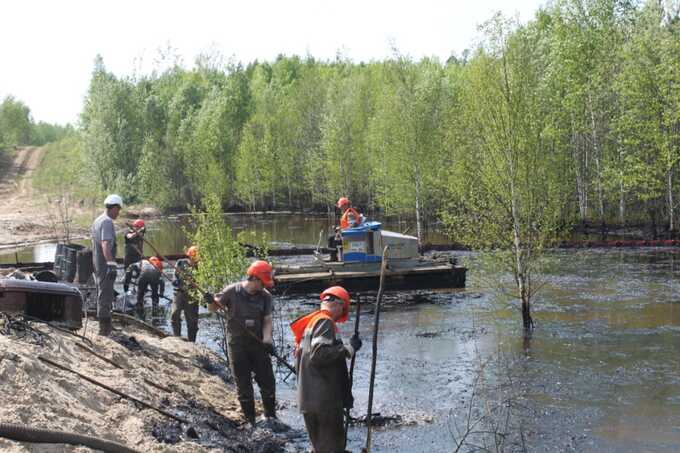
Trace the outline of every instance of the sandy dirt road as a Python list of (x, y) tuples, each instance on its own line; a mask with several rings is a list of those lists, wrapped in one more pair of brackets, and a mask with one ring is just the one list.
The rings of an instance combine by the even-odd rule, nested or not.
[(44, 151), (43, 147), (25, 147), (17, 150), (13, 158), (0, 158), (0, 248), (7, 248), (31, 242), (35, 242), (56, 237), (52, 225), (57, 212), (52, 212), (52, 222), (48, 208), (47, 198), (34, 190), (32, 180), (35, 169), (40, 165)]

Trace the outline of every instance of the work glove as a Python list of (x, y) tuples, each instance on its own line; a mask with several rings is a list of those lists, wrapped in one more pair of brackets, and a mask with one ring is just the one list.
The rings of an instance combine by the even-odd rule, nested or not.
[(114, 261), (109, 261), (111, 262), (107, 262), (107, 268), (106, 277), (108, 280), (115, 281), (117, 276), (117, 263)]
[(264, 342), (262, 343), (265, 350), (268, 354), (273, 355), (275, 350), (273, 342)]
[(214, 295), (208, 292), (204, 292), (203, 295), (203, 301), (206, 306), (214, 303)]
[(352, 347), (353, 348), (355, 353), (357, 352), (361, 349), (362, 345), (362, 341), (359, 337), (358, 335), (354, 334), (350, 339), (349, 343)]

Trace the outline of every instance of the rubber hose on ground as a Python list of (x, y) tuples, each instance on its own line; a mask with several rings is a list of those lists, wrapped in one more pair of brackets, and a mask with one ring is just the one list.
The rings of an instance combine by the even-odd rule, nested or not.
[(119, 443), (94, 437), (86, 436), (67, 432), (37, 428), (19, 424), (0, 423), (0, 437), (2, 437), (16, 441), (34, 443), (49, 443), (62, 444), (81, 445), (109, 453), (141, 453), (138, 451), (127, 447)]

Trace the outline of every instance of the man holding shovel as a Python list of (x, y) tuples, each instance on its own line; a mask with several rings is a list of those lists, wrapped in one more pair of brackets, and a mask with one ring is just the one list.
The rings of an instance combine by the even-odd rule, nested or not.
[(347, 322), (349, 316), (350, 294), (341, 286), (333, 286), (322, 292), (320, 309), (294, 321), (291, 325), (296, 341), (296, 364), (298, 381), (298, 405), (303, 417), (315, 453), (344, 453), (345, 435), (343, 423), (343, 409), (353, 407), (353, 401), (346, 359), (353, 357), (363, 344), (357, 334), (352, 336), (348, 344), (344, 344), (337, 336), (337, 323)]
[(198, 330), (198, 323), (199, 305), (198, 301), (192, 300), (193, 274), (197, 268), (199, 259), (199, 251), (197, 246), (192, 246), (187, 249), (186, 254), (187, 258), (178, 260), (175, 266), (175, 277), (171, 283), (175, 289), (171, 315), (171, 323), (174, 336), (181, 336), (182, 325), (181, 316), (183, 311), (187, 326), (187, 337), (190, 342), (195, 342)]
[(274, 287), (273, 268), (268, 262), (259, 260), (249, 266), (245, 280), (229, 285), (220, 293), (215, 295), (214, 303), (209, 305), (209, 310), (214, 312), (220, 307), (226, 314), (228, 339), (227, 343), (230, 362), (237, 389), (238, 398), (245, 418), (251, 425), (255, 426), (255, 411), (254, 396), (251, 373), (253, 374), (260, 389), (266, 422), (272, 423), (276, 416), (275, 383), (271, 360), (268, 353), (274, 353), (272, 316), (273, 308), (272, 296), (267, 289)]

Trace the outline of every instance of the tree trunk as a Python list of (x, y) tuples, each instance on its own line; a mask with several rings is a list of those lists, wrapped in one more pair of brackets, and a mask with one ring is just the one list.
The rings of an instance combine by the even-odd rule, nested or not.
[(597, 178), (598, 210), (601, 224), (604, 228), (605, 221), (604, 206), (604, 201), (602, 184), (601, 165), (600, 166), (601, 158), (601, 151), (598, 139), (594, 111), (592, 105), (592, 101), (590, 93), (589, 94), (588, 101), (590, 114), (593, 151), (596, 166)]
[(623, 226), (625, 223), (625, 195), (623, 186), (623, 182), (621, 181), (620, 185), (619, 204), (619, 216), (620, 222)]
[(668, 204), (669, 206), (669, 230), (672, 235), (674, 228), (674, 206), (673, 193), (672, 172), (672, 168), (669, 168), (667, 175)]
[(417, 174), (415, 184), (415, 200), (416, 222), (416, 227), (418, 246), (418, 251), (422, 250), (422, 223), (421, 208), (420, 185), (420, 176), (421, 175)]
[(572, 143), (573, 155), (576, 178), (576, 183), (579, 211), (579, 220), (583, 223), (586, 221), (588, 204), (587, 191), (587, 154), (583, 155), (582, 150), (580, 137), (575, 131), (574, 125), (572, 123)]
[(511, 194), (511, 210), (513, 221), (513, 249), (515, 257), (515, 272), (516, 282), (522, 306), (522, 317), (525, 334), (532, 330), (533, 323), (530, 314), (530, 297), (527, 286), (527, 278), (525, 256), (522, 250), (523, 246), (521, 242), (520, 228), (519, 209), (516, 194), (514, 188), (514, 184), (511, 180), (510, 186)]

